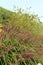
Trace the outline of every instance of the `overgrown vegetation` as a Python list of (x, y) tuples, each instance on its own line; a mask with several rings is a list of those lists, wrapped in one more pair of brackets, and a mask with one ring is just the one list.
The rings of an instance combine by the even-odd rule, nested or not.
[(43, 23), (39, 22), (41, 21), (39, 20), (37, 15), (26, 13), (22, 13), (20, 9), (18, 12), (12, 12), (0, 7), (0, 64), (3, 65), (37, 65), (38, 61), (39, 62), (43, 63)]

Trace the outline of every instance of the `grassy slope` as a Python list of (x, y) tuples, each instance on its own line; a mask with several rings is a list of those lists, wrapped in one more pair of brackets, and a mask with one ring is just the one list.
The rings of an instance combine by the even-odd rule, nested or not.
[[(39, 62), (43, 62), (43, 56), (39, 54), (42, 53), (43, 55), (43, 50), (42, 52), (43, 48), (43, 33), (42, 35), (43, 31), (42, 28), (43, 30), (43, 23), (40, 23), (38, 17), (36, 15), (32, 14), (33, 15), (27, 14), (26, 13), (24, 14), (19, 12), (21, 11), (17, 12), (12, 12), (7, 10), (3, 8), (0, 8), (0, 24), (2, 24), (3, 28), (2, 26), (2, 31), (0, 33), (0, 64), (3, 65), (14, 65), (12, 64), (21, 65), (29, 65), (33, 64), (34, 65), (38, 63)], [(41, 51), (41, 53), (39, 49), (42, 48)], [(39, 57), (41, 60), (42, 61), (39, 61)]]

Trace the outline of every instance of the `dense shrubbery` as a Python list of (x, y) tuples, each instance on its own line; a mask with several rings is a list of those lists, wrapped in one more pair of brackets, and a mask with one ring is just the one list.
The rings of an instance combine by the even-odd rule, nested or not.
[[(3, 65), (35, 65), (39, 62), (43, 62), (43, 59), (40, 54), (41, 53), (43, 54), (41, 51), (40, 53), (39, 52), (41, 47), (43, 51), (43, 43), (42, 45), (43, 41), (43, 35), (41, 35), (43, 31), (42, 32), (43, 26), (42, 22), (41, 24), (37, 16), (32, 14), (31, 15), (26, 13), (18, 12), (12, 12), (2, 8), (0, 8), (0, 24), (2, 24), (2, 28), (1, 26), (2, 31), (0, 33), (0, 64)], [(38, 45), (39, 49), (37, 47)], [(35, 52), (38, 51), (37, 53)]]

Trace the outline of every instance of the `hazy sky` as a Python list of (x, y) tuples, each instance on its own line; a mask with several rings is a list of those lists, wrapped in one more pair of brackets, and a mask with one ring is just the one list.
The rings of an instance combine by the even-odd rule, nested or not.
[[(43, 0), (0, 0), (0, 6), (1, 6), (7, 9), (12, 10), (14, 9), (14, 5), (15, 6), (19, 8), (22, 8), (26, 10), (27, 7), (28, 9), (31, 5), (31, 8), (32, 6), (31, 11), (34, 12), (40, 16), (42, 16), (43, 16), (43, 4)], [(43, 17), (41, 19), (42, 22), (43, 18)]]

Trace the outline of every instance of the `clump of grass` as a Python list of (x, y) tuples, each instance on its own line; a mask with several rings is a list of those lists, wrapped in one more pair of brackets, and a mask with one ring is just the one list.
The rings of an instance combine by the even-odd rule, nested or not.
[[(16, 14), (16, 12), (12, 12), (5, 10), (4, 9), (4, 12), (2, 8), (3, 13), (3, 15), (1, 11), (1, 17), (2, 15), (1, 19), (2, 17), (1, 22), (3, 25), (3, 27), (0, 23), (0, 28), (1, 26), (0, 31), (0, 64), (3, 65), (37, 65), (37, 63), (41, 62), (42, 64), (43, 61), (38, 59), (36, 56), (36, 54), (33, 53), (36, 52), (33, 48), (33, 45), (37, 44), (35, 43), (43, 42), (40, 40), (43, 40), (43, 36), (42, 36), (37, 35), (41, 32), (40, 31), (41, 26), (40, 28), (41, 24), (39, 23), (39, 19), (38, 21), (37, 16), (32, 14), (32, 15), (24, 13), (25, 14), (17, 12)], [(7, 13), (5, 12), (7, 11)], [(35, 57), (33, 56), (35, 55)]]
[[(16, 65), (28, 65), (29, 64), (29, 65), (32, 65), (32, 64), (34, 65), (37, 64), (37, 62), (35, 58), (33, 58), (33, 54), (31, 53), (29, 48), (30, 48), (29, 45), (31, 46), (34, 44), (32, 42), (34, 42), (35, 40), (33, 40), (34, 38), (33, 38), (33, 35), (30, 32), (27, 32), (27, 31), (23, 30), (15, 34), (14, 30), (15, 31), (15, 29), (11, 27), (7, 28), (7, 31), (3, 29), (4, 31), (3, 33), (0, 34), (2, 38), (1, 43), (0, 43), (1, 45), (0, 45), (0, 63), (1, 65), (13, 65), (13, 64), (16, 64)], [(27, 40), (28, 42), (25, 41)], [(13, 31), (14, 33), (12, 33)], [(22, 37), (22, 35), (24, 36)], [(28, 44), (28, 43), (30, 43), (30, 44)], [(20, 35), (18, 36), (18, 35)], [(31, 41), (29, 42), (29, 41)], [(5, 33), (4, 33), (5, 32)], [(28, 33), (28, 34), (27, 34)], [(21, 35), (20, 34), (21, 34)], [(27, 37), (26, 37), (27, 36)], [(29, 38), (30, 38), (30, 39)], [(27, 44), (26, 44), (27, 43)], [(31, 45), (30, 45), (31, 44)]]

